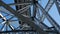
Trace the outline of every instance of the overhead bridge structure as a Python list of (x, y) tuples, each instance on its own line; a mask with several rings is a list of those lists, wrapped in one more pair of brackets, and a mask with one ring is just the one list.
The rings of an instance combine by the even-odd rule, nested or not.
[[(54, 4), (55, 4), (57, 11), (60, 17), (60, 0), (48, 0), (46, 1), (47, 2), (45, 7), (44, 6), (42, 6), (42, 2), (41, 1), (43, 1), (44, 2), (44, 0), (13, 0), (13, 3), (12, 0), (9, 1), (7, 0), (0, 0), (0, 34), (60, 34), (60, 25), (57, 23), (57, 21), (54, 19), (54, 17), (53, 17), (49, 14), (50, 12), (50, 10), (52, 11), (53, 9), (51, 10), (52, 7), (53, 7)], [(46, 18), (49, 21), (47, 24), (50, 23), (51, 24), (51, 27), (48, 26), (48, 25), (45, 24), (44, 20), (45, 21)], [(11, 1), (12, 3), (9, 3)], [(55, 12), (54, 10), (53, 12)], [(56, 18), (58, 18), (56, 17)], [(6, 2), (5, 1), (6, 1)], [(55, 9), (55, 8), (54, 9)], [(56, 15), (56, 14), (55, 14)], [(59, 21), (60, 21), (60, 20)]]

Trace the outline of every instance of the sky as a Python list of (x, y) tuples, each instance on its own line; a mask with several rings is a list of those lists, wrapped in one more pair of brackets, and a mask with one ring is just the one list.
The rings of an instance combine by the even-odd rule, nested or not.
[[(56, 6), (55, 3), (54, 3), (52, 7), (49, 11), (50, 12), (48, 12), (55, 21), (60, 25), (60, 15), (59, 14)], [(46, 5), (48, 1), (49, 0), (41, 0), (40, 2), (43, 7), (44, 9)], [(47, 19), (47, 17), (44, 21), (44, 23), (50, 27), (51, 27), (51, 25)], [(44, 2), (43, 3), (43, 1), (44, 1)]]
[[(4, 17), (5, 15), (6, 17), (7, 20), (8, 19), (12, 17), (13, 16), (11, 16), (12, 14), (11, 13), (3, 7), (1, 6), (0, 8), (3, 8), (1, 10), (5, 12), (6, 13), (3, 13), (4, 12), (1, 12)], [(17, 28), (19, 25), (18, 21), (14, 21), (9, 23), (15, 28)], [(7, 4), (12, 3), (14, 3), (14, 1), (12, 0), (1, 0)], [(9, 6), (11, 7), (15, 10), (16, 9), (15, 6)], [(17, 20), (17, 18), (15, 17), (10, 20)], [(6, 15), (8, 14), (4, 14), (7, 13), (11, 15), (6, 16)], [(4, 25), (0, 24), (0, 28)], [(5, 30), (6, 26), (5, 24), (4, 31), (6, 30), (6, 28)], [(8, 30), (12, 30), (9, 28), (8, 26)], [(6, 12), (6, 11), (7, 11), (8, 12)]]
[[(55, 21), (60, 25), (60, 15), (59, 14), (56, 6), (55, 3), (54, 3), (52, 7), (49, 11), (50, 12), (48, 12)], [(43, 7), (44, 9), (46, 5), (48, 1), (49, 0), (40, 0), (39, 2)], [(44, 21), (44, 22), (47, 26), (51, 27), (52, 26), (48, 20), (47, 19), (46, 17)], [(14, 0), (1, 0), (7, 4), (12, 3), (14, 3)], [(15, 10), (16, 9), (15, 6), (10, 6)], [(43, 3), (43, 1), (44, 1), (44, 2)], [(32, 8), (31, 7), (31, 9), (32, 9)], [(16, 26), (16, 25), (15, 24), (15, 26)]]

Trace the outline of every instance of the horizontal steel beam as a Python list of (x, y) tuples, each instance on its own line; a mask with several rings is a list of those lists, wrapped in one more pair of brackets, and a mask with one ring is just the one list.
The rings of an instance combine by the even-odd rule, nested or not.
[[(0, 33), (8, 33), (19, 32), (38, 32), (35, 30), (13, 30), (11, 31), (0, 31)], [(56, 31), (45, 31), (48, 32), (56, 33)]]
[(8, 33), (19, 32), (36, 32), (36, 30), (13, 30), (11, 31), (0, 31), (0, 33)]
[(14, 6), (21, 5), (31, 5), (31, 3), (12, 3), (7, 5), (13, 6), (16, 5)]

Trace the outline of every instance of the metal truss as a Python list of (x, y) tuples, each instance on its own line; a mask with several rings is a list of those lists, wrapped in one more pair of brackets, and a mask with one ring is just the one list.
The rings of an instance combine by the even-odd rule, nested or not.
[[(60, 34), (60, 27), (55, 20), (49, 15), (49, 13), (48, 13), (52, 6), (53, 6), (53, 4), (55, 3), (57, 7), (58, 11), (60, 15), (60, 10), (59, 9), (60, 7), (59, 7), (59, 0), (49, 0), (45, 8), (44, 8), (38, 3), (38, 0), (23, 0), (21, 1), (21, 0), (14, 0), (15, 1), (15, 3), (8, 4), (4, 3), (2, 0), (0, 0), (0, 6), (3, 6), (5, 9), (12, 13), (13, 15), (9, 14), (5, 12), (0, 10), (0, 12), (2, 12), (8, 14), (8, 15), (5, 16), (11, 15), (12, 17), (11, 18), (7, 19), (4, 16), (2, 17), (2, 14), (1, 14), (1, 17), (6, 21), (5, 24), (3, 23), (4, 25), (2, 26), (0, 33), (4, 34), (3, 33), (9, 33), (9, 34), (12, 33), (12, 34), (19, 34), (20, 32), (22, 32), (22, 34), (24, 34), (23, 32), (27, 32), (26, 34), (29, 34), (30, 32), (32, 32), (31, 34), (34, 34), (35, 33), (35, 34), (50, 34), (51, 32), (52, 34)], [(10, 23), (8, 23), (10, 21), (12, 22), (12, 21), (15, 21), (15, 20), (11, 20), (12, 18), (17, 17), (18, 18), (18, 20), (16, 20), (16, 21), (19, 21), (19, 26), (16, 28), (14, 26), (10, 25)], [(52, 27), (49, 27), (47, 25), (43, 23), (44, 19), (47, 18), (48, 20), (51, 23)], [(11, 31), (7, 31), (7, 28), (6, 28), (6, 31), (2, 31), (5, 25), (7, 25), (6, 27), (9, 26), (11, 30)], [(12, 9), (10, 6), (15, 6), (16, 7), (16, 10)], [(33, 6), (33, 8), (31, 12), (31, 8), (30, 7)], [(33, 11), (33, 15), (31, 16), (31, 13)], [(43, 14), (41, 15), (40, 12)], [(41, 11), (38, 11), (41, 10)], [(37, 17), (39, 17), (37, 18)], [(39, 23), (37, 24), (37, 23)], [(20, 28), (22, 28), (20, 29)], [(33, 33), (33, 32), (35, 32)], [(19, 29), (18, 29), (19, 28)], [(29, 32), (29, 33), (28, 33)]]
[(60, 15), (60, 9), (59, 11), (60, 7), (60, 2), (59, 4), (60, 0), (55, 0), (55, 3), (57, 7), (59, 13)]

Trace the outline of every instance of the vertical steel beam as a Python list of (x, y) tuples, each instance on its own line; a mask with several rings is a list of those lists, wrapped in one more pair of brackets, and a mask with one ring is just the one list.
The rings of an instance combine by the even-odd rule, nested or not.
[(36, 4), (36, 0), (31, 1), (34, 3), (32, 3), (33, 5), (33, 16), (32, 16), (34, 20), (34, 17), (36, 17), (37, 8)]
[(42, 22), (36, 18), (37, 10), (38, 8), (36, 3), (39, 1), (35, 0), (31, 1), (33, 2), (33, 20), (35, 18), (39, 23), (40, 25), (39, 26), (43, 29), (45, 29), (49, 27)]
[(59, 13), (60, 15), (60, 0), (55, 0), (55, 3), (57, 7)]

